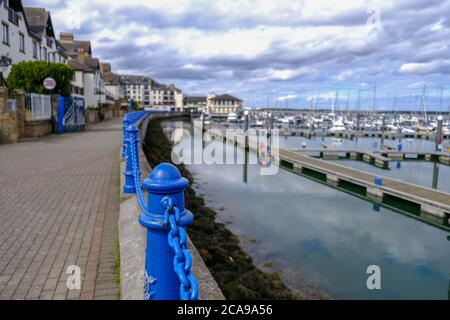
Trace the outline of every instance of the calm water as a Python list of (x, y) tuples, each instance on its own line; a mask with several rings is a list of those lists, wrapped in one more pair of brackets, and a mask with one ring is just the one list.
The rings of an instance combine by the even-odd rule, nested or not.
[[(374, 211), (371, 203), (283, 170), (272, 176), (261, 176), (258, 165), (248, 165), (246, 171), (244, 165), (187, 165), (196, 178), (196, 190), (203, 195), (208, 205), (222, 209), (218, 217), (225, 222), (230, 222), (229, 228), (240, 237), (245, 249), (253, 258), (259, 267), (273, 265), (274, 269), (282, 271), (283, 278), (292, 288), (301, 288), (299, 281), (302, 277), (324, 292), (338, 299), (420, 299), (448, 299), (450, 287), (450, 248), (449, 233), (384, 208)], [(366, 285), (366, 268), (371, 265), (378, 265), (381, 269), (381, 290), (369, 291)], [(182, 125), (180, 122), (166, 122), (166, 130)]]

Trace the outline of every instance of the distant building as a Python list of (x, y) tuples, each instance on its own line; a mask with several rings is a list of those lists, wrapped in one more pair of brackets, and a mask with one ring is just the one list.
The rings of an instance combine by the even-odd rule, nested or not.
[(120, 75), (116, 74), (112, 72), (105, 72), (104, 75), (105, 87), (106, 91), (110, 93), (112, 96), (114, 100), (120, 100), (125, 98), (124, 92), (123, 85)]
[(83, 53), (84, 51), (88, 56), (92, 56), (91, 42), (89, 41), (79, 40), (75, 40), (74, 37), (73, 33), (60, 32), (60, 38), (59, 42), (61, 46), (62, 46), (69, 56), (69, 57), (73, 59), (77, 59), (78, 55), (79, 49), (83, 49)]
[(153, 85), (151, 91), (151, 100), (153, 106), (171, 106), (175, 107), (177, 111), (184, 111), (183, 95), (182, 91), (174, 86), (173, 84), (169, 85), (169, 86), (153, 81)]
[(126, 100), (132, 99), (137, 102), (138, 105), (145, 108), (151, 106), (151, 100), (150, 93), (152, 86), (153, 79), (144, 76), (120, 75), (120, 80), (123, 86), (123, 92)]
[(205, 96), (187, 96), (185, 97), (184, 98), (184, 106), (185, 110), (194, 110), (195, 112), (199, 112), (206, 111), (207, 103), (207, 97)]
[(207, 111), (210, 116), (215, 117), (226, 117), (230, 113), (239, 113), (241, 109), (242, 102), (243, 101), (229, 94), (217, 95), (214, 93), (210, 93), (207, 97)]

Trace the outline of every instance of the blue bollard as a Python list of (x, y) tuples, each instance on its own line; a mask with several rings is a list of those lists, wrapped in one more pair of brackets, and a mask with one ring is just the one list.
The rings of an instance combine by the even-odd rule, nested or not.
[(136, 194), (136, 189), (134, 177), (133, 164), (132, 160), (131, 153), (133, 149), (138, 142), (137, 135), (138, 130), (134, 124), (127, 126), (126, 131), (126, 166), (124, 174), (125, 176), (125, 181), (123, 189), (123, 193), (128, 194)]
[(122, 159), (125, 159), (126, 157), (126, 144), (127, 136), (127, 128), (130, 123), (126, 115), (125, 115), (123, 119), (123, 134), (122, 151)]
[(164, 163), (155, 167), (151, 173), (150, 177), (145, 179), (141, 185), (148, 191), (148, 206), (146, 211), (140, 216), (139, 223), (147, 229), (147, 238), (145, 262), (145, 298), (153, 300), (178, 300), (181, 298), (180, 289), (181, 284), (177, 274), (174, 270), (174, 259), (175, 255), (174, 251), (169, 244), (168, 238), (170, 226), (166, 224), (165, 217), (165, 206), (162, 201), (166, 197), (170, 197), (180, 213), (178, 225), (183, 228), (192, 223), (193, 219), (192, 213), (185, 209), (184, 200), (184, 190), (188, 187), (189, 183), (187, 179), (182, 177), (178, 169), (172, 164)]
[(375, 181), (375, 185), (378, 186), (382, 186), (382, 178), (380, 177), (376, 177), (374, 183)]
[(402, 150), (402, 143), (399, 143), (397, 146), (397, 151), (401, 152)]

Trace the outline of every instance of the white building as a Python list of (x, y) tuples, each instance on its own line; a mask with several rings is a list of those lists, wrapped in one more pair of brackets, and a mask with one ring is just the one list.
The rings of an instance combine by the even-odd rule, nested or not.
[(241, 109), (242, 100), (239, 99), (229, 94), (217, 95), (214, 93), (209, 93), (207, 96), (207, 113), (213, 117), (227, 117), (229, 113), (239, 113)]
[(137, 102), (140, 107), (151, 107), (151, 101), (150, 94), (152, 87), (153, 81), (151, 78), (142, 76), (124, 75), (120, 76), (120, 80), (123, 85), (123, 90), (124, 96), (126, 100), (132, 99)]
[(112, 72), (105, 72), (104, 74), (105, 86), (106, 91), (112, 96), (114, 100), (120, 100), (125, 98), (124, 91), (123, 83), (122, 83), (120, 75), (116, 74)]
[(25, 7), (24, 10), (30, 32), (40, 41), (32, 40), (32, 45), (30, 48), (34, 59), (37, 59), (54, 63), (67, 63), (67, 56), (60, 48), (55, 36), (52, 22), (50, 12), (49, 12), (43, 8), (33, 8)]
[(66, 63), (66, 58), (62, 51), (59, 50), (55, 37), (51, 20), (50, 13), (44, 9), (38, 8), (24, 8), (21, 0), (0, 0), (1, 39), (0, 48), (0, 70), (6, 78), (11, 69), (11, 65), (24, 61), (35, 61), (39, 60), (46, 61), (52, 61)]
[[(101, 65), (98, 59), (92, 57), (92, 51), (90, 41), (83, 41), (75, 40), (73, 34), (69, 33), (61, 33), (59, 42), (61, 46), (67, 53), (70, 58), (69, 61), (69, 66), (76, 72), (73, 81), (72, 79), (73, 92), (76, 92), (79, 85), (83, 85), (82, 90), (85, 100), (85, 107), (95, 108), (114, 103), (111, 95), (107, 93), (103, 76), (101, 69)], [(83, 81), (79, 80), (82, 72), (82, 77)]]
[(168, 86), (157, 82), (153, 80), (153, 86), (151, 90), (151, 100), (152, 106), (174, 106), (177, 111), (184, 111), (184, 98), (183, 94), (181, 90), (177, 88), (172, 84)]

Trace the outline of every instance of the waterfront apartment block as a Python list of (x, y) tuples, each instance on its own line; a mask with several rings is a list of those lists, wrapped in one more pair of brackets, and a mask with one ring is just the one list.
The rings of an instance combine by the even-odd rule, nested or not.
[(183, 111), (184, 106), (183, 103), (183, 94), (181, 90), (177, 88), (172, 84), (168, 86), (154, 81), (153, 84), (154, 84), (151, 92), (152, 106), (173, 106), (179, 111)]
[(124, 95), (127, 100), (132, 99), (137, 102), (138, 105), (142, 107), (151, 107), (150, 93), (152, 86), (152, 79), (148, 77), (141, 76), (127, 75), (121, 75), (120, 80), (123, 85), (123, 89)]
[(120, 80), (123, 85), (123, 91), (126, 99), (132, 99), (137, 102), (140, 107), (148, 108), (153, 106), (162, 107), (172, 107), (179, 111), (183, 111), (183, 94), (181, 90), (177, 88), (173, 84), (169, 85), (162, 84), (148, 77), (143, 76), (124, 75), (120, 76)]

